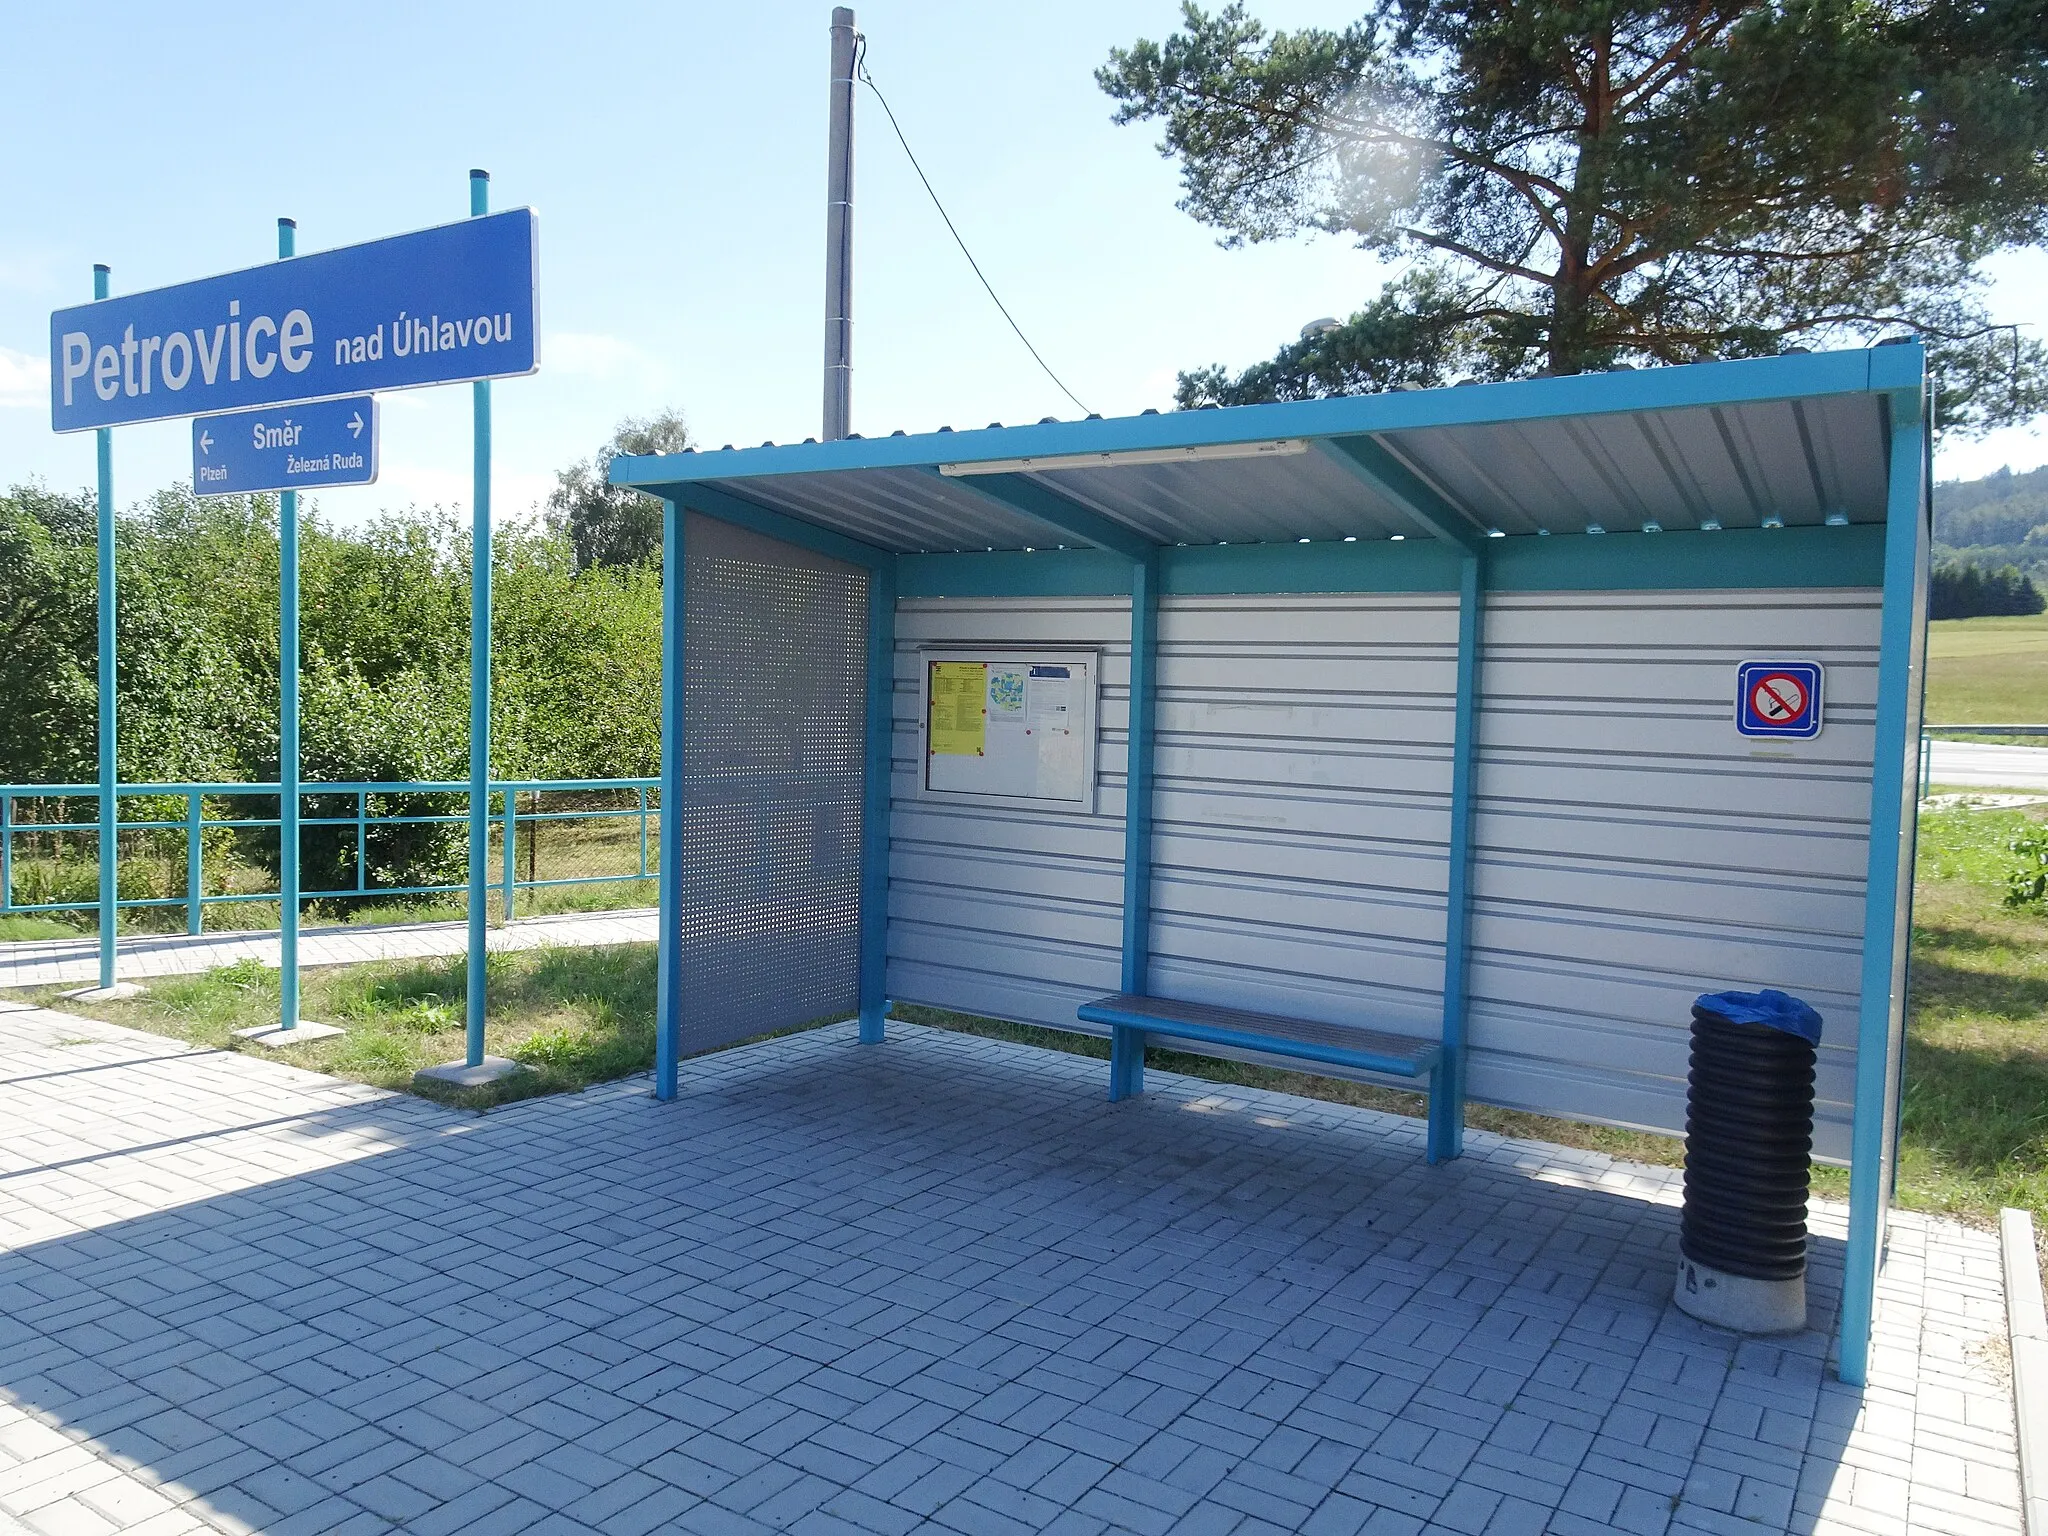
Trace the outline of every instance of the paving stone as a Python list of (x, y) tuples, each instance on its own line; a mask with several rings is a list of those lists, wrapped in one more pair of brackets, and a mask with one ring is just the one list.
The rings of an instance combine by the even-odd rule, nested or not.
[(687, 1062), (684, 1103), (656, 1105), (643, 1078), (470, 1116), (258, 1058), (207, 1052), (30, 1008), (0, 1008), (0, 1364), (0, 1518), (35, 1531), (461, 1533), (807, 1532), (1211, 1536), (1570, 1532), (2018, 1530), (2010, 1396), (1978, 1347), (2003, 1326), (1995, 1238), (1897, 1212), (1869, 1388), (1852, 1394), (1825, 1374), (1844, 1216), (1823, 1201), (1813, 1207), (1812, 1329), (1788, 1340), (1734, 1341), (1670, 1310), (1676, 1174), (1475, 1132), (1460, 1164), (1427, 1169), (1412, 1120), (1154, 1073), (1143, 1098), (1108, 1110), (1098, 1061), (902, 1025), (877, 1052), (839, 1025)]

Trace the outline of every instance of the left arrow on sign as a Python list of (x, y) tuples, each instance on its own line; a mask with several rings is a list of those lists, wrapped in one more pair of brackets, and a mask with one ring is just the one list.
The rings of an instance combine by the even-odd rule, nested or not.
[(210, 455), (212, 440), (209, 433), (202, 430), (199, 440), (199, 445), (203, 454)]

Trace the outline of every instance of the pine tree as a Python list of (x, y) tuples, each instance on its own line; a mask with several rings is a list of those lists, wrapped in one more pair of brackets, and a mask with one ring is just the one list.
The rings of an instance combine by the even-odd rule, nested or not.
[(1186, 3), (1179, 32), (1114, 51), (1097, 80), (1121, 104), (1118, 121), (1162, 120), (1162, 152), (1181, 163), (1185, 209), (1236, 244), (1325, 230), (1409, 266), (1346, 324), (1304, 338), (1239, 376), (1215, 368), (1182, 375), (1182, 405), (1312, 396), (1373, 387), (1759, 355), (1912, 332), (1928, 341), (1941, 386), (1943, 425), (1988, 427), (2048, 409), (2048, 349), (1993, 325), (1981, 302), (1981, 262), (1996, 251), (2040, 243), (2048, 227), (2048, 37), (2033, 0), (1388, 0), (1371, 0), (1372, 10), (1348, 29), (1269, 32), (1236, 2), (1213, 14)]

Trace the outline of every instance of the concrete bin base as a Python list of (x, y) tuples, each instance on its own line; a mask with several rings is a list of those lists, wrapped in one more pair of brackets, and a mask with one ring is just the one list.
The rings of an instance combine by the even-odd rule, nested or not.
[(1674, 1289), (1674, 1300), (1679, 1309), (1704, 1323), (1748, 1334), (1772, 1334), (1798, 1332), (1806, 1325), (1805, 1275), (1785, 1280), (1762, 1280), (1730, 1274), (1681, 1257)]

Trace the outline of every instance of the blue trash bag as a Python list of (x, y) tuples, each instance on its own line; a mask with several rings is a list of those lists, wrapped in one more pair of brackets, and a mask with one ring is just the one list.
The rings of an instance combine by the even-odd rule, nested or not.
[(1732, 1023), (1759, 1024), (1798, 1036), (1817, 1047), (1822, 1037), (1823, 1017), (1807, 1003), (1782, 991), (1766, 989), (1755, 993), (1733, 991), (1704, 994), (1695, 999), (1694, 1008), (1716, 1015)]

